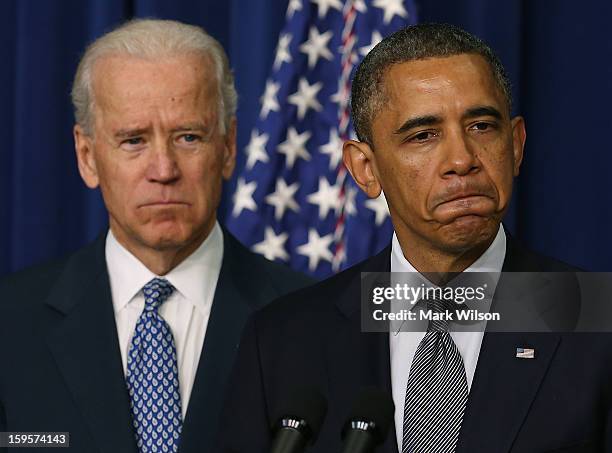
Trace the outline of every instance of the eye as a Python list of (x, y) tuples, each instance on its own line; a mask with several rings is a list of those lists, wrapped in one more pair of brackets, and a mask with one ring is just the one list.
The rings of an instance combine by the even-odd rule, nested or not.
[(437, 136), (437, 131), (427, 130), (425, 131), (421, 131), (409, 137), (407, 141), (419, 143), (428, 141), (428, 140), (432, 139)]
[(131, 137), (127, 139), (122, 141), (120, 145), (121, 148), (130, 151), (135, 151), (140, 149), (145, 145), (145, 141), (143, 137)]
[(200, 135), (194, 134), (183, 134), (179, 136), (178, 135), (177, 140), (180, 144), (191, 145), (198, 142), (202, 141), (202, 137)]
[(486, 122), (482, 122), (482, 121), (474, 124), (469, 128), (478, 132), (485, 132), (491, 130), (495, 127), (494, 124), (493, 124)]

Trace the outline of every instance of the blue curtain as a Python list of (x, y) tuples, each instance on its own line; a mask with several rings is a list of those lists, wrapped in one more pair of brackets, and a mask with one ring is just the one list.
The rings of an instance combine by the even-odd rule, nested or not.
[[(68, 95), (77, 62), (87, 43), (124, 20), (134, 17), (170, 18), (202, 26), (225, 46), (234, 69), (239, 95), (239, 150), (244, 149), (259, 108), (259, 100), (284, 18), (287, 0), (94, 0), (8, 0), (3, 2), (0, 20), (0, 56), (4, 62), (0, 77), (0, 270), (0, 275), (67, 253), (90, 241), (106, 227), (106, 216), (99, 193), (87, 190), (78, 176), (72, 140), (73, 115)], [(515, 198), (506, 222), (512, 232), (533, 249), (591, 270), (612, 270), (612, 193), (608, 169), (612, 164), (606, 133), (612, 130), (612, 117), (607, 110), (612, 98), (612, 37), (607, 31), (612, 13), (612, 3), (604, 2), (589, 7), (570, 1), (420, 0), (418, 17), (421, 22), (447, 22), (457, 24), (478, 35), (496, 49), (513, 80), (516, 112), (526, 117), (528, 135), (526, 157), (515, 191)], [(230, 203), (226, 196), (219, 212), (222, 221)], [(240, 153), (238, 166), (245, 161)], [(225, 193), (233, 189), (230, 181)]]

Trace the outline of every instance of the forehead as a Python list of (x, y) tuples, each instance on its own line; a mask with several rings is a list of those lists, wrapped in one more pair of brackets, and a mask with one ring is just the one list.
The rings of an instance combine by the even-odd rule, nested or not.
[(215, 96), (216, 83), (213, 68), (209, 57), (201, 55), (189, 54), (157, 59), (140, 58), (121, 54), (101, 57), (93, 66), (92, 77), (93, 93), (97, 107), (106, 108), (118, 107), (122, 104), (131, 105), (138, 103), (163, 102), (168, 100), (175, 101)]
[(417, 60), (392, 65), (383, 76), (382, 87), (391, 107), (413, 110), (430, 109), (446, 110), (455, 108), (459, 110), (480, 104), (493, 105), (503, 112), (505, 103), (503, 95), (494, 78), (490, 67), (482, 56), (473, 54), (461, 54), (448, 57)]

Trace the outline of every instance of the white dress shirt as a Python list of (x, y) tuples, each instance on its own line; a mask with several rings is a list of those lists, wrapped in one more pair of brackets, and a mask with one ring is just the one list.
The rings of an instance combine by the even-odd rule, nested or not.
[[(410, 368), (419, 343), (423, 339), (427, 325), (425, 320), (424, 328), (419, 331), (402, 332), (390, 331), (390, 353), (392, 392), (395, 408), (395, 417), (396, 435), (399, 451), (402, 449), (403, 425), (405, 399)], [(493, 287), (489, 290), (494, 291), (504, 262), (506, 251), (506, 235), (501, 225), (494, 240), (487, 250), (471, 265), (463, 272), (486, 272), (495, 274)], [(468, 392), (471, 387), (478, 359), (484, 331), (469, 332), (465, 331), (451, 331), (450, 334), (462, 357), (465, 368), (468, 387)], [(434, 286), (422, 276), (418, 272), (405, 257), (395, 233), (392, 242), (391, 265), (391, 272), (402, 272), (415, 273), (415, 278), (418, 278), (418, 284), (424, 283), (429, 286)]]
[[(168, 280), (176, 289), (160, 308), (159, 313), (169, 326), (173, 335), (177, 354), (180, 392), (183, 420), (185, 417), (202, 349), (223, 256), (223, 233), (217, 222), (211, 232), (198, 249), (167, 274), (160, 277)], [(153, 273), (133, 255), (120, 244), (109, 229), (106, 240), (106, 247), (105, 251), (122, 362), (125, 377), (127, 370), (127, 355), (137, 321), (144, 308), (143, 286), (152, 279), (158, 276)]]

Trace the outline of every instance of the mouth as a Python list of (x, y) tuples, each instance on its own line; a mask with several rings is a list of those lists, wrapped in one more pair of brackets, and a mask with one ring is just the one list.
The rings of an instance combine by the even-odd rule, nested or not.
[(189, 204), (188, 203), (180, 201), (172, 200), (160, 200), (158, 201), (153, 201), (141, 204), (139, 207), (143, 208), (144, 207), (163, 207), (182, 206), (186, 206)]
[(458, 193), (444, 199), (435, 206), (438, 207), (449, 203), (453, 203), (459, 205), (463, 204), (467, 205), (483, 200), (492, 199), (487, 195), (480, 192), (471, 192), (469, 193)]

